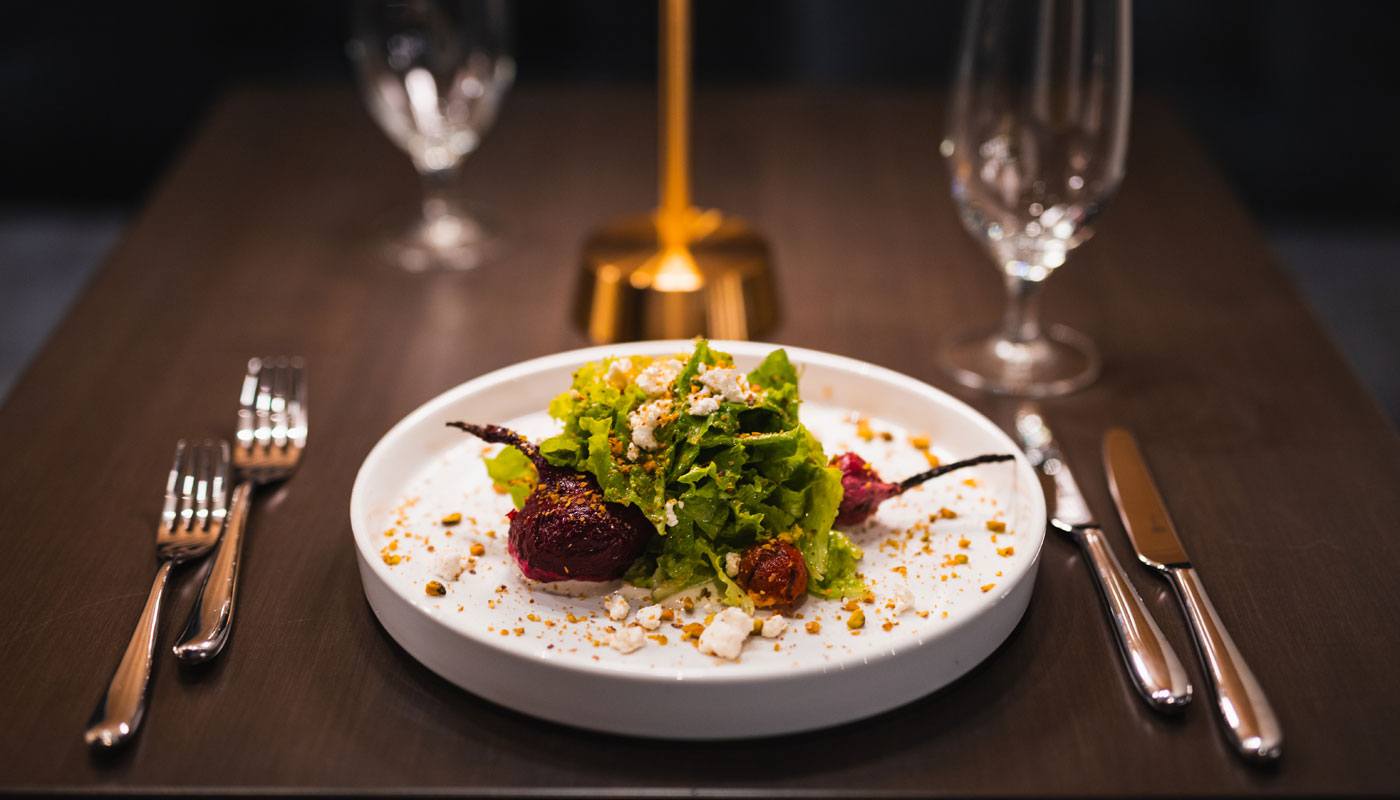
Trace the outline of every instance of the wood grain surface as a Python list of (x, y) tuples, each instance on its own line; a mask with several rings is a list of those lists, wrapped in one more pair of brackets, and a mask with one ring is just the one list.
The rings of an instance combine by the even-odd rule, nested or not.
[[(512, 246), (506, 261), (468, 274), (410, 275), (382, 265), (366, 242), (385, 210), (415, 200), (416, 179), (345, 88), (237, 91), (222, 102), (8, 399), (0, 415), (0, 654), (0, 790), (109, 792), (206, 791), (645, 794), (1199, 795), (1400, 792), (1400, 695), (1393, 673), (1400, 656), (1400, 441), (1279, 270), (1250, 219), (1173, 115), (1151, 101), (1138, 104), (1125, 186), (1089, 242), (1048, 286), (1046, 315), (1092, 334), (1107, 357), (1104, 377), (1089, 390), (1044, 405), (1117, 552), (1180, 653), (1193, 653), (1167, 585), (1132, 562), (1098, 465), (1098, 435), (1110, 423), (1134, 428), (1220, 613), (1275, 703), (1288, 736), (1284, 760), (1274, 769), (1249, 768), (1226, 752), (1205, 698), (1175, 721), (1149, 713), (1127, 683), (1084, 565), (1068, 542), (1050, 535), (1028, 615), (1001, 650), (953, 686), (894, 712), (829, 731), (756, 742), (694, 744), (633, 740), (573, 730), (524, 717), (459, 691), (410, 659), (380, 629), (361, 594), (347, 513), (350, 486), (363, 456), (397, 419), (440, 391), (514, 361), (585, 344), (567, 319), (580, 243), (593, 224), (652, 204), (655, 109), (650, 89), (522, 88), (466, 169), (464, 189), (505, 226)], [(950, 332), (997, 318), (1002, 290), (992, 266), (958, 224), (937, 150), (942, 100), (922, 93), (733, 91), (700, 94), (695, 114), (696, 200), (745, 216), (772, 239), (785, 315), (772, 340), (864, 358), (951, 389), (936, 367), (937, 343)], [(173, 443), (180, 436), (229, 435), (244, 359), (271, 353), (303, 353), (309, 362), (311, 435), (300, 473), (257, 503), (249, 532), (237, 626), (226, 655), (205, 669), (183, 670), (160, 658), (145, 731), (117, 757), (90, 756), (79, 735), (139, 612), (154, 566), (151, 532)], [(163, 649), (189, 606), (190, 570), (166, 620)], [(961, 394), (1003, 423), (1011, 405)]]

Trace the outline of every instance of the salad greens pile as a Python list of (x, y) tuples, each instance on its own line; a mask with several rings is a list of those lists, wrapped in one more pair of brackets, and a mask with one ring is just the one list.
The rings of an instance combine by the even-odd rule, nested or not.
[[(548, 412), (563, 424), (563, 432), (540, 443), (541, 452), (551, 464), (591, 473), (609, 502), (636, 505), (659, 532), (625, 576), (630, 583), (650, 588), (658, 599), (694, 585), (714, 581), (725, 603), (752, 609), (751, 600), (725, 569), (737, 554), (757, 543), (781, 537), (801, 551), (809, 573), (809, 592), (822, 597), (859, 597), (866, 591), (856, 566), (862, 552), (832, 526), (843, 494), (840, 471), (829, 466), (820, 444), (799, 420), (798, 375), (783, 350), (775, 350), (748, 375), (735, 372), (731, 355), (713, 350), (705, 340), (697, 340), (692, 354), (660, 359), (642, 356), (608, 358), (582, 366), (574, 374), (571, 388), (552, 400)], [(486, 462), (491, 479), (521, 507), (535, 480), (534, 466), (515, 448), (507, 448)]]

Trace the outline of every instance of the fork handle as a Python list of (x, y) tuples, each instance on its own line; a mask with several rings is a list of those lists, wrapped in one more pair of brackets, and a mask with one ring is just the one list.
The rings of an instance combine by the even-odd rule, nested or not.
[(108, 750), (120, 746), (135, 734), (143, 719), (153, 662), (163, 596), (172, 567), (172, 561), (163, 561), (156, 574), (144, 608), (137, 625), (107, 689), (94, 711), (84, 735), (87, 745)]
[(243, 537), (251, 501), (252, 483), (246, 480), (239, 483), (233, 492), (226, 526), (212, 566), (206, 575), (179, 641), (172, 649), (178, 660), (185, 664), (200, 664), (217, 656), (226, 644), (231, 630), (236, 597)]

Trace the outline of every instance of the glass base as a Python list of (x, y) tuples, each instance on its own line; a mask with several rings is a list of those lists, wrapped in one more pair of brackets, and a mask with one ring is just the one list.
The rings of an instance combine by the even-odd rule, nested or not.
[(1101, 363), (1097, 350), (1089, 338), (1065, 326), (1053, 324), (1040, 339), (1019, 343), (1008, 340), (1000, 329), (993, 331), (985, 330), (955, 338), (946, 344), (941, 355), (941, 363), (954, 379), (964, 386), (997, 394), (1037, 398), (1063, 395), (1077, 390), (1093, 382), (1099, 374)]
[(461, 214), (439, 216), (430, 220), (403, 208), (402, 213), (389, 213), (381, 222), (377, 236), (380, 250), (385, 261), (405, 271), (415, 273), (467, 271), (497, 261), (503, 253), (503, 242), (493, 226), (484, 222), (478, 217)]

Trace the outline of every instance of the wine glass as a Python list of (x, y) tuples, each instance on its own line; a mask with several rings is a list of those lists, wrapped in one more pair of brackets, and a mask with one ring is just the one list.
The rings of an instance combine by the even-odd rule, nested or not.
[(1097, 377), (1101, 360), (1089, 338), (1060, 324), (1042, 328), (1038, 314), (1039, 288), (1092, 233), (1091, 223), (1116, 191), (1123, 176), (1131, 98), (1131, 8), (1129, 0), (973, 0), (962, 40), (949, 132), (940, 149), (950, 165), (952, 193), (965, 227), (982, 241), (1005, 277), (1009, 301), (999, 327), (966, 334), (947, 342), (942, 353), (944, 366), (963, 385), (1002, 394), (1040, 397), (1059, 395), (1084, 387)]
[(464, 210), (456, 187), (462, 161), (475, 150), (492, 123), (516, 70), (509, 49), (508, 17), (504, 0), (360, 0), (354, 10), (354, 34), (349, 48), (370, 113), (390, 139), (408, 154), (422, 181), (422, 207), (408, 224), (389, 235), (388, 250), (397, 264), (411, 271), (471, 269), (487, 261), (497, 252), (499, 243), (485, 225)]

